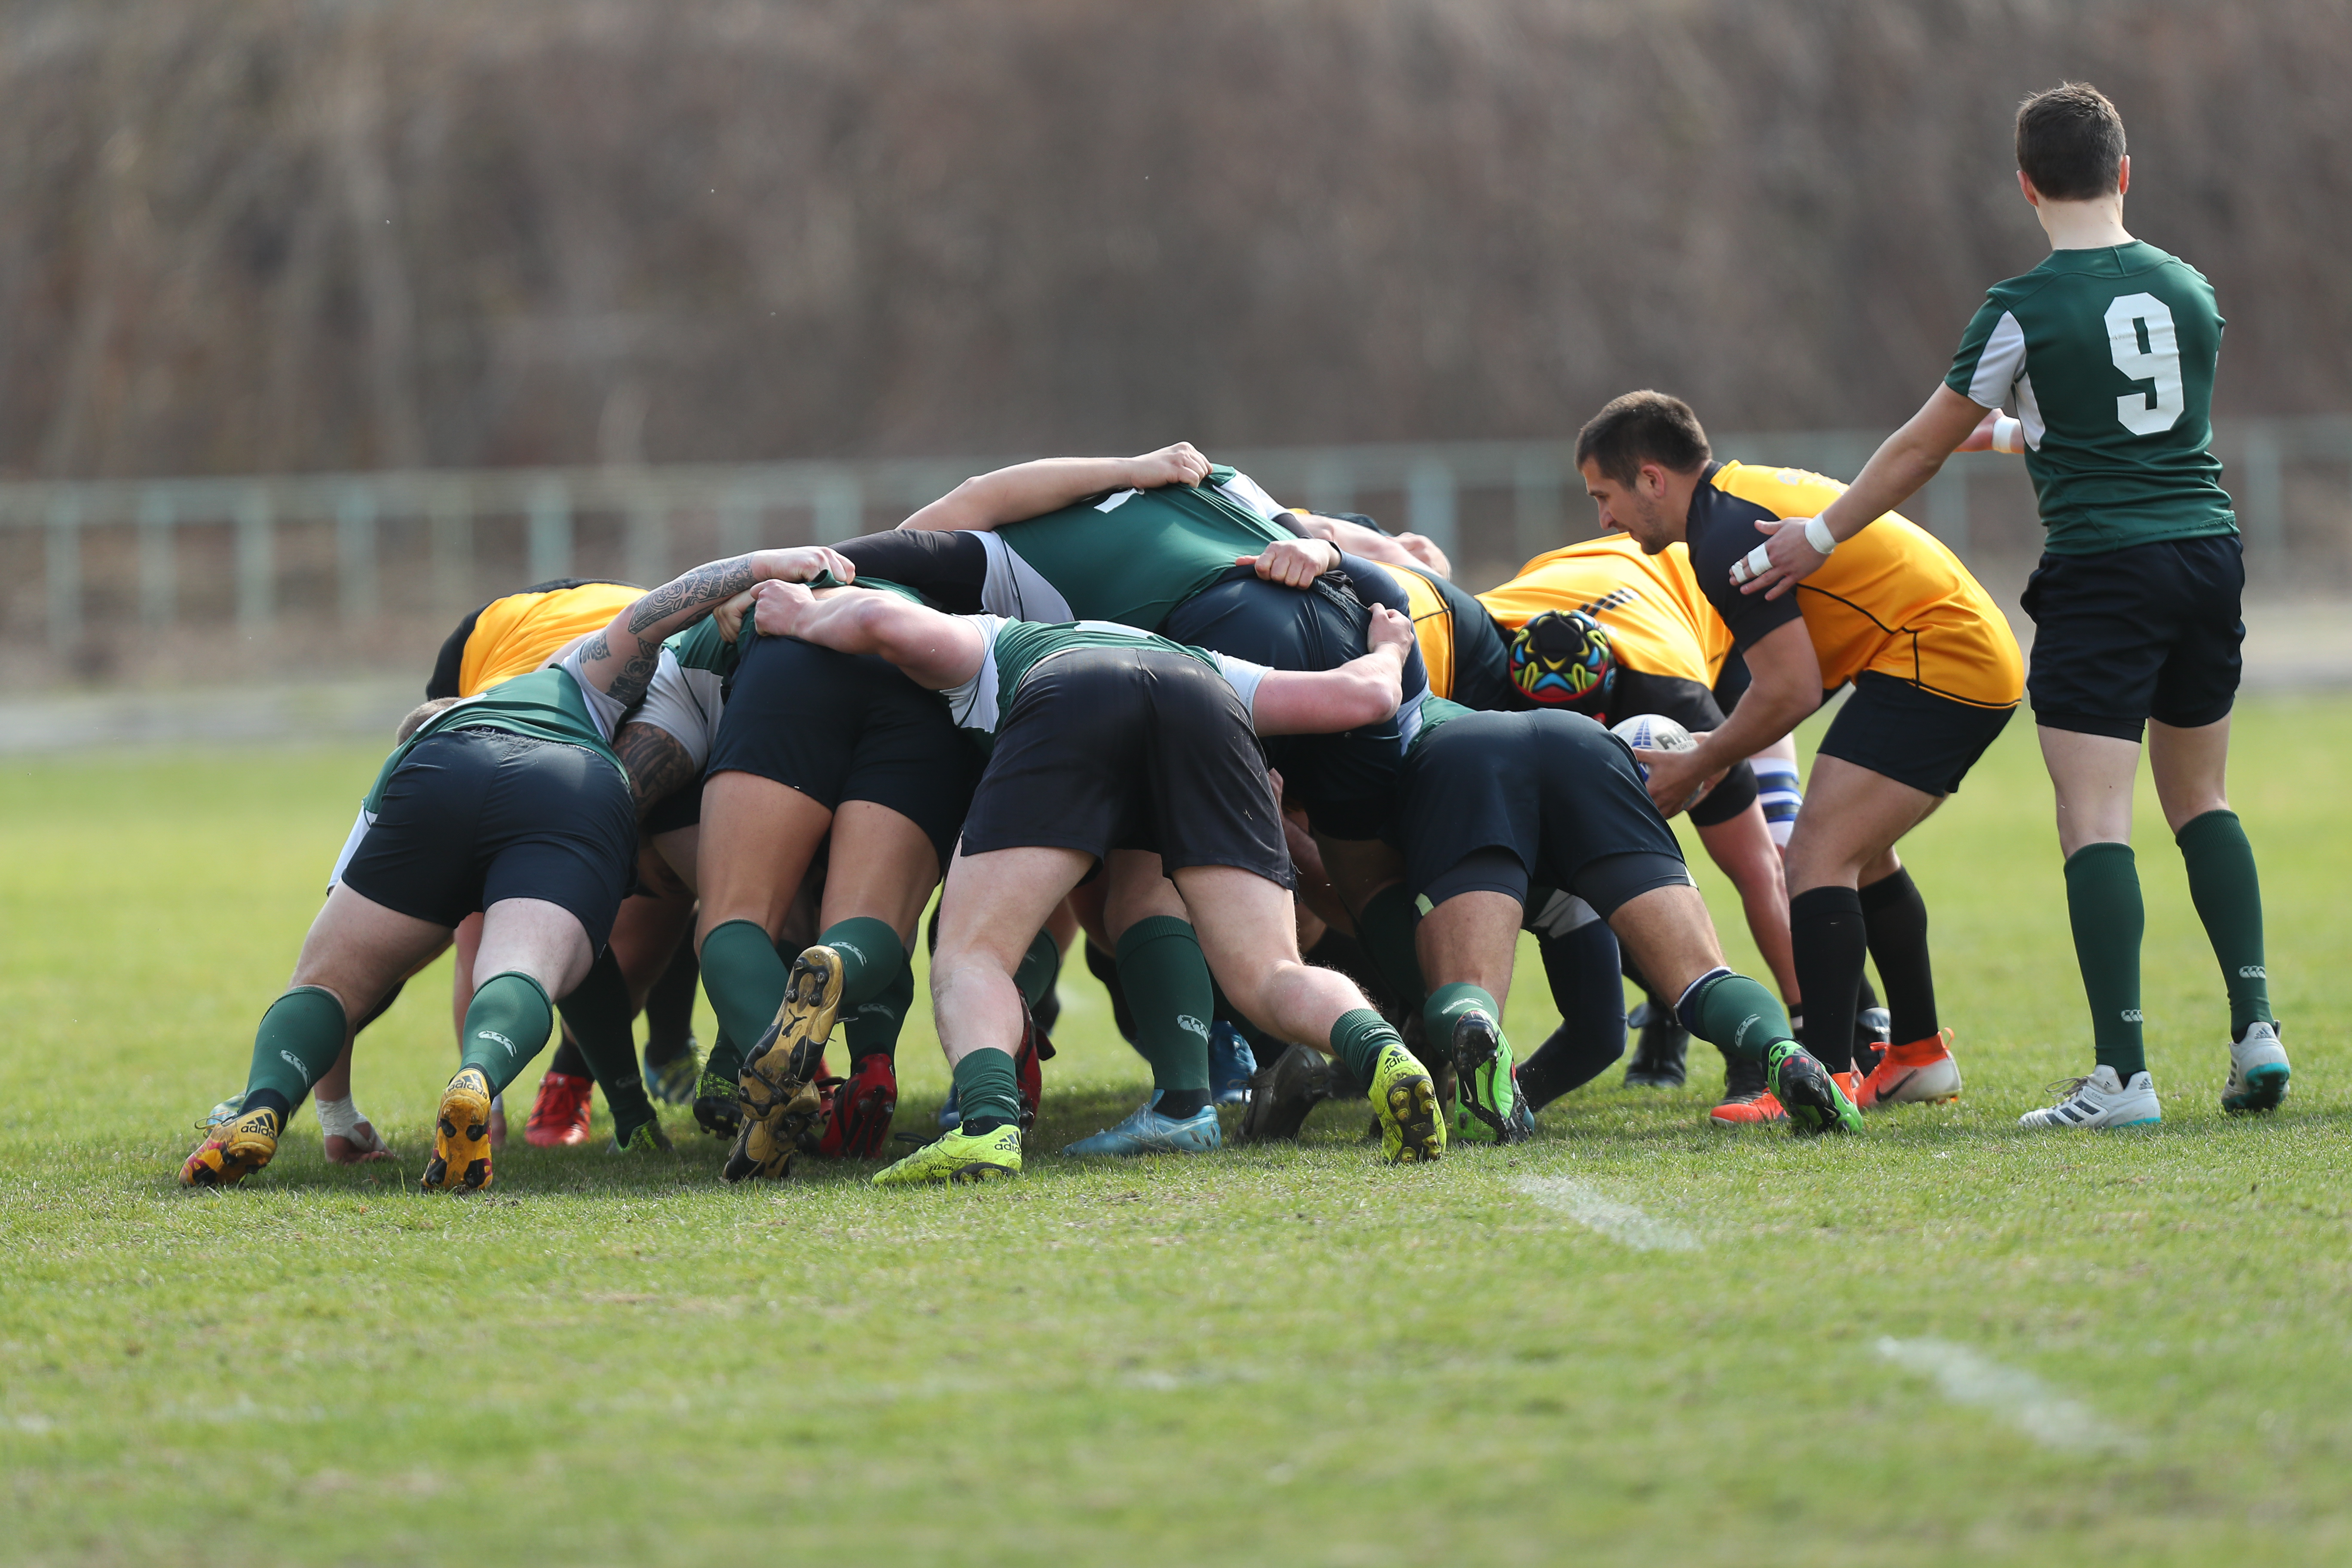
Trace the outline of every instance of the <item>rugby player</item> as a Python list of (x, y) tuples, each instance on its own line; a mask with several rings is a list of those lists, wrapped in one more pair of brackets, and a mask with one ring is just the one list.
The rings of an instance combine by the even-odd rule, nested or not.
[[(474, 1191), (490, 1183), (489, 1101), (549, 1040), (556, 1000), (587, 977), (626, 891), (638, 835), (625, 772), (609, 746), (612, 729), (646, 691), (665, 637), (759, 580), (855, 570), (823, 548), (761, 552), (705, 565), (634, 601), (562, 661), (430, 712), (388, 757), (367, 797), (287, 990), (267, 1012), (257, 1031), (242, 1113), (211, 1129), (180, 1171), (183, 1185), (229, 1185), (268, 1164), (289, 1113), (343, 1049), (350, 1018), (366, 1016), (391, 986), (443, 946), (467, 913), (485, 915), (460, 1067), (440, 1098), (434, 1153), (421, 1181), (425, 1190)], [(630, 1105), (609, 1090), (618, 1148), (657, 1146), (661, 1130), (640, 1089)]]
[[(1793, 959), (1813, 1050), (1864, 1109), (1957, 1095), (1961, 1079), (1936, 1012), (1925, 902), (1894, 846), (1948, 796), (2004, 726), (2021, 694), (2022, 659), (2004, 617), (1957, 557), (1916, 525), (1890, 513), (1794, 593), (1776, 599), (1742, 594), (1731, 571), (1750, 552), (1760, 523), (1821, 511), (1842, 488), (1819, 475), (1715, 461), (1701, 425), (1686, 404), (1655, 392), (1633, 392), (1610, 403), (1579, 432), (1576, 460), (1604, 528), (1622, 527), (1650, 553), (1685, 543), (1697, 584), (1743, 654), (1752, 682), (1724, 723), (1687, 752), (1645, 752), (1652, 799), (1671, 809), (1715, 773), (1784, 736), (1841, 687), (1854, 688), (1822, 739), (1786, 855)], [(1865, 1081), (1853, 1070), (1853, 1038), (1865, 955), (1877, 965), (1891, 1016), (1894, 1043)], [(1759, 1118), (1776, 1109), (1755, 1101)]]
[(2223, 323), (2210, 283), (2189, 264), (2130, 236), (2122, 220), (2131, 170), (2120, 113), (2095, 87), (2070, 82), (2025, 100), (2013, 127), (2018, 184), (2053, 247), (2040, 267), (1994, 286), (1965, 332), (1949, 373), (1916, 415), (1882, 446), (1843, 496), (1792, 510), (1764, 546), (1768, 562), (1749, 589), (1775, 596), (1836, 569), (1829, 553), (1873, 532), (1959, 447), (2022, 450), (2046, 532), (2045, 552), (2021, 601), (2037, 626), (2028, 685), (2056, 812), (2073, 934), (2093, 1024), (2095, 1067), (2054, 1104), (2021, 1118), (2030, 1128), (2095, 1128), (2157, 1123), (2162, 1110), (2145, 1061), (2139, 963), (2145, 910), (2128, 832), (2143, 732), (2162, 812), (2185, 861), (2191, 895), (2221, 968), (2230, 1019), (2229, 1071), (2220, 1100), (2225, 1113), (2272, 1111), (2286, 1095), (2292, 1070), (2269, 1000), (2258, 868), (2225, 788), (2230, 717), (2241, 672), (2242, 557), (2233, 510), (2210, 451), (2210, 406)]
[(1478, 712), (1433, 697), (1401, 776), (1399, 814), (1412, 890), (1432, 906), (1416, 931), (1421, 965), (1431, 984), (1423, 1022), (1432, 1040), (1449, 1040), (1465, 1110), (1496, 1142), (1519, 1142), (1532, 1130), (1531, 1110), (1512, 1079), (1500, 1020), (1532, 884), (1546, 883), (1580, 900), (1609, 926), (1643, 973), (1671, 997), (1686, 1029), (1760, 1067), (1794, 1132), (1857, 1131), (1860, 1114), (1830, 1072), (1796, 1041), (1785, 1013), (1765, 987), (1728, 969), (1674, 834), (1644, 789), (1630, 749), (1588, 717), (1554, 709), (1516, 713)]
[(893, 661), (919, 685), (945, 693), (957, 721), (991, 752), (942, 898), (940, 946), (932, 971), (934, 1006), (963, 1116), (959, 1127), (877, 1175), (877, 1184), (977, 1181), (1020, 1172), (1022, 1131), (1013, 1058), (1032, 1027), (1013, 977), (1027, 940), (1075, 886), (1118, 849), (1148, 849), (1160, 858), (1217, 982), (1246, 1015), (1282, 1037), (1326, 1043), (1370, 1089), (1391, 1161), (1436, 1159), (1445, 1144), (1432, 1078), (1357, 988), (1335, 972), (1305, 964), (1297, 954), (1289, 853), (1255, 731), (1344, 733), (1393, 714), (1412, 637), (1405, 620), (1384, 610), (1370, 616), (1370, 651), (1331, 671), (1283, 672), (1104, 622), (1044, 625), (988, 615), (953, 616), (880, 593), (761, 589), (760, 628)]
[[(840, 545), (866, 579), (904, 583), (949, 613), (990, 613), (1043, 621), (1098, 620), (1118, 623), (1281, 669), (1329, 669), (1364, 653), (1368, 610), (1347, 562), (1297, 531), (1297, 520), (1245, 478), (1181, 443), (1136, 458), (1046, 458), (977, 476), (909, 517), (897, 531)], [(1332, 881), (1391, 985), (1419, 994), (1410, 932), (1414, 912), (1400, 889), (1401, 862), (1379, 835), (1392, 798), (1394, 773), (1426, 679), (1417, 651), (1407, 659), (1401, 711), (1349, 734), (1275, 737), (1265, 749), (1293, 800), (1307, 811)], [(1211, 983), (1193, 932), (1142, 857), (1109, 864), (1108, 931), (1128, 994), (1150, 1000), (1139, 1014), (1138, 1047), (1153, 1065), (1159, 1101), (1181, 1114), (1170, 1121), (1150, 1106), (1139, 1114), (1133, 1150), (1213, 1139), (1208, 1042), (1199, 1029)]]

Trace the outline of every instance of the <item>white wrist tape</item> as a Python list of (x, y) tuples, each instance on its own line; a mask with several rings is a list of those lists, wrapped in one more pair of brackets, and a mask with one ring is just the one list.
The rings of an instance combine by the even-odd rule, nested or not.
[(333, 1100), (314, 1097), (313, 1107), (323, 1135), (348, 1138), (356, 1127), (369, 1121), (365, 1114), (358, 1110), (353, 1099)]
[(2021, 420), (1999, 413), (1995, 418), (1992, 430), (1992, 450), (2009, 454), (2020, 454), (2023, 451), (2022, 428)]
[(1806, 541), (1815, 552), (1824, 556), (1831, 554), (1838, 542), (1822, 518), (1818, 515), (1807, 520), (1804, 530)]

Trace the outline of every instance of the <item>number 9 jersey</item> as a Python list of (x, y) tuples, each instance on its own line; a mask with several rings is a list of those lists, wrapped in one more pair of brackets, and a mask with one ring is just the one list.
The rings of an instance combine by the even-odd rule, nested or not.
[(2219, 484), (2220, 464), (2210, 454), (2210, 405), (2223, 322), (2208, 280), (2189, 265), (2152, 246), (2137, 241), (2117, 247), (2055, 251), (2033, 271), (1995, 285), (1967, 330), (1945, 384), (1984, 407), (2006, 406), (2020, 419), (2049, 553), (2074, 556), (2101, 553), (2136, 545), (2236, 532), (2231, 499)]

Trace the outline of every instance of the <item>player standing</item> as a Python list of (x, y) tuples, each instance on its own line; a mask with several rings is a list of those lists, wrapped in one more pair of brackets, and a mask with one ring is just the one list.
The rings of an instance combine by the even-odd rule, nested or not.
[(1994, 286), (1966, 332), (1949, 374), (1921, 411), (1885, 443), (1843, 498), (1813, 520), (1790, 518), (1766, 545), (1770, 564), (1752, 585), (1777, 595), (1823, 563), (1822, 544), (1843, 543), (1934, 476), (1950, 449), (1988, 445), (2023, 451), (2048, 538), (2021, 603), (2038, 625), (2028, 685), (2053, 791), (2073, 932), (2093, 1021), (2096, 1066), (2055, 1105), (2026, 1114), (2024, 1126), (2095, 1128), (2158, 1122), (2162, 1112), (2144, 1060), (2139, 960), (2145, 910), (2128, 831), (2143, 726), (2161, 808), (2184, 858), (2191, 894), (2222, 970), (2232, 1026), (2224, 1111), (2270, 1111), (2284, 1099), (2291, 1071), (2268, 997), (2258, 873), (2250, 846), (2224, 791), (2230, 716), (2241, 672), (2242, 557), (2234, 515), (2210, 450), (2210, 405), (2222, 324), (2210, 283), (2187, 263), (2130, 236), (2121, 218), (2130, 172), (2121, 116), (2095, 87), (2070, 82), (2026, 100), (2014, 124), (2019, 187), (2051, 241), (2052, 255), (2032, 271)]

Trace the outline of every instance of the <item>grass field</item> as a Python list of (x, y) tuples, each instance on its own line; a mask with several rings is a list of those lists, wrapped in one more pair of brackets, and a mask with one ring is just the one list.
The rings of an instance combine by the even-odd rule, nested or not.
[[(1933, 912), (1945, 1021), (1957, 1028), (1969, 1091), (1831, 1143), (1707, 1130), (1713, 1060), (1681, 1094), (1592, 1086), (1548, 1110), (1534, 1144), (1392, 1171), (1356, 1142), (1361, 1113), (1321, 1110), (1304, 1146), (1113, 1166), (1033, 1156), (1024, 1181), (982, 1191), (876, 1193), (861, 1169), (815, 1169), (783, 1189), (722, 1189), (717, 1146), (672, 1117), (675, 1162), (510, 1150), (491, 1195), (463, 1202), (410, 1193), (453, 1047), (439, 968), (362, 1040), (358, 1095), (401, 1151), (400, 1170), (326, 1167), (304, 1115), (272, 1169), (240, 1191), (186, 1194), (171, 1181), (196, 1116), (241, 1080), (254, 1020), (280, 984), (376, 755), (361, 750), (92, 758), (0, 767), (0, 1409), (5, 1560), (29, 1562), (1078, 1562), (1767, 1563), (2308, 1563), (2352, 1558), (2351, 1037), (2317, 1004), (2345, 959), (2352, 700), (2311, 700), (2242, 709), (2236, 798), (2264, 861), (2273, 979), (2298, 1076), (2276, 1120), (2224, 1121), (2220, 984), (2151, 800), (2143, 803), (2148, 1033), (2168, 1123), (2151, 1134), (2022, 1136), (2014, 1117), (2089, 1058), (2045, 790), (2021, 723), (1908, 849)], [(1076, 973), (1035, 1151), (1123, 1114), (1147, 1081), (1091, 980)], [(927, 1018), (908, 1031), (901, 1125), (924, 1128), (945, 1084)], [(1531, 957), (1509, 1007), (1514, 1037), (1532, 1047), (1553, 1020)]]

